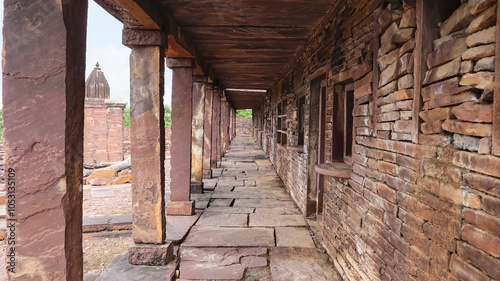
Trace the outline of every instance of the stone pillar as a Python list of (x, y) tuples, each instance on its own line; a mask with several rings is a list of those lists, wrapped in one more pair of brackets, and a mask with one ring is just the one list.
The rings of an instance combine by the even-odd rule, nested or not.
[(173, 74), (172, 81), (172, 110), (171, 117), (172, 121), (171, 132), (171, 168), (170, 172), (171, 178), (171, 191), (170, 200), (167, 204), (167, 215), (193, 215), (195, 211), (195, 202), (190, 200), (190, 187), (191, 155), (192, 119), (192, 104), (193, 74), (194, 60), (189, 58), (167, 58), (167, 66), (172, 69)]
[(165, 206), (165, 170), (164, 166), (165, 154), (165, 138), (163, 100), (164, 90), (165, 34), (154, 31), (130, 30), (124, 29), (123, 34), (123, 44), (133, 48), (130, 57), (130, 83), (131, 89), (130, 96), (131, 114), (130, 119), (131, 125), (132, 185), (133, 236), (134, 244), (129, 249), (129, 260), (130, 264), (153, 265), (166, 265), (173, 257), (173, 247), (171, 243), (165, 244), (166, 229)]
[(233, 136), (234, 120), (234, 111), (231, 107), (229, 113), (230, 113), (230, 117), (229, 121), (230, 119), (229, 134), (229, 140), (231, 141), (233, 140)]
[(203, 155), (204, 133), (205, 100), (206, 93), (205, 93), (207, 82), (207, 77), (197, 75), (193, 76), (192, 105), (193, 109), (192, 114), (192, 135), (191, 158), (191, 180), (190, 185), (191, 193), (196, 193), (198, 194), (203, 193)]
[(221, 105), (221, 100), (220, 91), (218, 88), (214, 88), (213, 121), (212, 136), (213, 134), (212, 143), (212, 148), (213, 146), (212, 155), (214, 156), (212, 159), (212, 168), (217, 168), (219, 163), (221, 162)]
[(203, 178), (208, 179), (212, 178), (211, 164), (212, 156), (212, 127), (213, 121), (212, 123), (213, 113), (213, 84), (207, 84), (205, 91), (205, 104), (204, 127), (204, 143), (203, 150), (204, 148), (203, 157)]
[(7, 260), (7, 274), (9, 280), (83, 280), (82, 239), (82, 197), (83, 139), (85, 83), (85, 67), (87, 8), (87, 1), (66, 1), (46, 0), (33, 2), (21, 2), (5, 1), (3, 36), (3, 92), (4, 144), (6, 155), (5, 170), (7, 199), (15, 199), (15, 203), (7, 207), (8, 244), (6, 248)]
[(221, 156), (223, 156), (226, 152), (227, 148), (228, 130), (228, 108), (227, 104), (226, 99), (225, 97), (222, 97), (221, 102)]

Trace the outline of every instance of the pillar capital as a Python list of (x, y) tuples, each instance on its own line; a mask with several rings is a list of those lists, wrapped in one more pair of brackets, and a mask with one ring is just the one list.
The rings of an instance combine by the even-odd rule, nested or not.
[(141, 46), (158, 46), (162, 47), (166, 49), (168, 48), (168, 35), (160, 30), (150, 30), (128, 29), (123, 29), (122, 34), (122, 44), (130, 48)]
[(195, 60), (192, 58), (167, 58), (167, 67), (172, 69), (173, 68), (195, 68), (196, 66)]

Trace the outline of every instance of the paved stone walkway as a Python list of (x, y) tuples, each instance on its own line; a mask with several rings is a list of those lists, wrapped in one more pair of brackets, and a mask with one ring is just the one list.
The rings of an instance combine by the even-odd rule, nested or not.
[(273, 280), (277, 281), (308, 280), (341, 280), (321, 246), (315, 244), (311, 236), (310, 227), (288, 194), (270, 162), (251, 137), (237, 136), (231, 144), (231, 148), (224, 157), (217, 179), (206, 182), (215, 186), (207, 207), (178, 249), (178, 256), (180, 257), (179, 280)]

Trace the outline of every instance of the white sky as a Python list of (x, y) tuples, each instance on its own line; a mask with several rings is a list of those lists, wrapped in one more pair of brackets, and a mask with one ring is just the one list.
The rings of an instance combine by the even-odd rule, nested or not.
[[(94, 2), (90, 0), (88, 14), (87, 45), (86, 70), (86, 79), (95, 66), (97, 60), (110, 86), (110, 93), (111, 99), (119, 99), (127, 102), (127, 107), (129, 107), (129, 95), (130, 91), (129, 72), (129, 57), (131, 50), (121, 44), (121, 37), (123, 25)], [(171, 106), (171, 71), (165, 66), (165, 90), (164, 103)], [(0, 0), (0, 29), (3, 25), (3, 1)], [(0, 42), (3, 42), (3, 38), (0, 33)], [(0, 103), (2, 98), (0, 94)]]

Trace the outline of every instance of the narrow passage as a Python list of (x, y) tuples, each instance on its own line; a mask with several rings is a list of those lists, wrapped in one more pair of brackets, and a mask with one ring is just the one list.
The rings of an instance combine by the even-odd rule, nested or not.
[(310, 227), (289, 195), (271, 163), (250, 136), (238, 135), (233, 141), (230, 149), (223, 158), (221, 168), (213, 170), (216, 179), (208, 180), (214, 189), (207, 207), (178, 249), (180, 260), (180, 280), (287, 280), (342, 280), (318, 241), (312, 239)]

